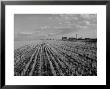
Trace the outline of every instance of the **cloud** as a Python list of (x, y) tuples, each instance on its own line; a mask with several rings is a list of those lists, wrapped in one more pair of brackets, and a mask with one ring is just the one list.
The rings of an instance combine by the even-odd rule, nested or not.
[(96, 24), (97, 22), (97, 14), (81, 14), (81, 16), (80, 14), (81, 18), (85, 20), (90, 22), (92, 25), (93, 23)]
[(20, 34), (24, 35), (22, 34), (26, 35), (30, 35), (34, 33), (32, 32), (21, 32)]
[(84, 32), (82, 31), (86, 31), (85, 33), (90, 31), (92, 32), (93, 30), (93, 32), (97, 30), (97, 15), (95, 14), (43, 14), (37, 15), (38, 14), (34, 15), (22, 15), (24, 16), (20, 15), (21, 16), (17, 15), (16, 14), (15, 27), (15, 39), (18, 39), (19, 37), (19, 40), (23, 38), (24, 39), (34, 39), (41, 38), (45, 37), (43, 38), (53, 37), (53, 36), (55, 37), (73, 33), (76, 33), (80, 31), (81, 34), (81, 31), (83, 35)]

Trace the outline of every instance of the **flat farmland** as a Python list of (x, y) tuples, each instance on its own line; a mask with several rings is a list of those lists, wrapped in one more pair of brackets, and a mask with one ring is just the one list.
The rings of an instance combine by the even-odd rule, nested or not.
[(74, 42), (70, 41), (52, 40), (39, 40), (37, 41), (15, 41), (14, 46), (14, 75), (17, 76), (97, 76), (97, 43), (95, 42), (84, 42), (78, 41)]

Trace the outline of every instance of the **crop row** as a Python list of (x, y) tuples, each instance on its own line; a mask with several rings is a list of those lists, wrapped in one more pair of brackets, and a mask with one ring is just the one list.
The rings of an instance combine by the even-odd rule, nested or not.
[[(97, 59), (96, 54), (97, 49), (96, 44), (86, 44), (81, 42), (81, 43), (70, 42), (62, 41), (45, 41), (40, 43), (28, 45), (23, 46), (17, 49), (15, 49), (14, 54), (14, 75), (17, 76), (96, 76), (97, 74)], [(90, 55), (87, 55), (88, 54)]]

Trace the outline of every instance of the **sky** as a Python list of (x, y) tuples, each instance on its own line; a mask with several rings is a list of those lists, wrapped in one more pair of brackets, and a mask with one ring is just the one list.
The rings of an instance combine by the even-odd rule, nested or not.
[(15, 14), (14, 17), (14, 35), (15, 41), (18, 40), (29, 40), (46, 39), (61, 39), (62, 36), (73, 37), (75, 37), (77, 33), (78, 37), (87, 38), (97, 38), (97, 14)]

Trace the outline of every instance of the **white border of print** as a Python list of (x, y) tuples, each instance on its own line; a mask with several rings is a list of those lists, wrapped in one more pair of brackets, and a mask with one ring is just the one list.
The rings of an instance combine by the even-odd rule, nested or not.
[[(7, 5), (6, 8), (5, 20), (6, 28), (5, 33), (6, 31), (5, 40), (6, 42), (5, 47), (6, 45), (5, 54), (6, 52), (5, 59), (6, 57), (5, 62), (5, 77), (6, 85), (106, 85), (106, 6), (104, 5), (33, 5), (21, 5), (23, 6), (17, 5)], [(97, 14), (97, 37), (98, 41), (97, 46), (98, 47), (97, 52), (97, 76), (14, 76), (14, 14)]]

